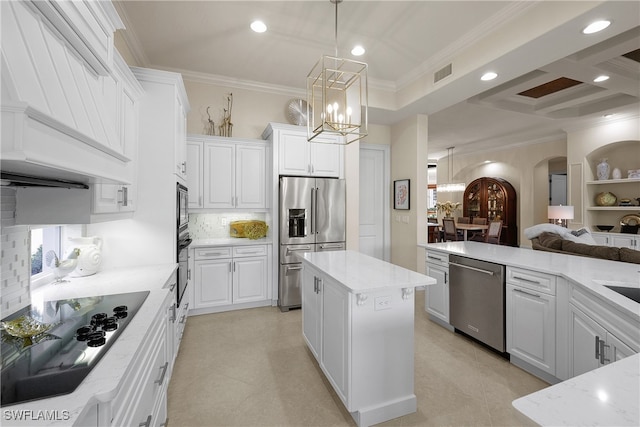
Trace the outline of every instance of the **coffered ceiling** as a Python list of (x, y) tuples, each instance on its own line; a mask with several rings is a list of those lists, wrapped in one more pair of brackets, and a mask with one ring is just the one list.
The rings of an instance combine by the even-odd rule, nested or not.
[[(456, 146), (456, 154), (562, 138), (566, 129), (602, 122), (604, 113), (616, 113), (616, 119), (640, 115), (640, 1), (401, 1), (397, 0), (375, 1), (344, 0), (338, 7), (338, 56), (349, 57), (352, 45), (362, 44), (367, 52), (359, 59), (369, 64), (370, 123), (391, 124), (416, 114), (429, 114), (429, 158), (446, 156), (446, 147)], [(115, 2), (126, 28), (121, 34), (139, 65), (181, 72), (232, 87), (246, 87), (304, 98), (305, 76), (322, 54), (335, 54), (335, 6), (329, 1), (129, 1)], [(584, 36), (580, 31), (594, 19), (608, 19), (613, 23), (601, 33)], [(268, 31), (257, 35), (248, 26), (256, 18), (267, 23)], [(478, 78), (486, 71), (495, 71), (499, 77), (487, 83)], [(604, 73), (610, 77), (606, 82), (594, 83), (593, 78)], [(445, 76), (436, 82), (436, 74)]]

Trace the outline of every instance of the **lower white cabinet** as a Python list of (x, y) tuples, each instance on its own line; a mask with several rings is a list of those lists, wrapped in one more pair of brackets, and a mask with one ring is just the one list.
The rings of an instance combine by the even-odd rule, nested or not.
[(426, 287), (425, 294), (425, 309), (431, 316), (436, 318), (449, 325), (449, 281), (448, 254), (440, 252), (428, 251), (427, 254), (426, 270), (426, 275), (436, 279), (437, 283)]
[(556, 290), (557, 280), (556, 276), (540, 272), (520, 268), (508, 267), (506, 281), (506, 346), (512, 362), (517, 365), (522, 361), (552, 376), (556, 376)]
[(189, 314), (199, 314), (265, 305), (270, 305), (269, 294), (269, 247), (265, 245), (246, 245), (248, 246), (195, 248), (195, 259), (194, 302), (193, 309)]
[(632, 234), (617, 233), (601, 232), (593, 232), (592, 235), (595, 241), (600, 245), (633, 249), (640, 251), (640, 236)]
[[(144, 351), (137, 353), (135, 361), (130, 365), (124, 380), (125, 382), (116, 396), (109, 404), (109, 409), (102, 412), (102, 417), (110, 413), (110, 420), (101, 420), (100, 425), (123, 426), (159, 426), (166, 423), (166, 403), (161, 402), (166, 400), (166, 391), (169, 380), (169, 364), (166, 342), (167, 312), (166, 307), (173, 301), (174, 295), (170, 293), (152, 328), (146, 337), (142, 347)], [(164, 413), (157, 412), (164, 407)]]
[(576, 376), (637, 353), (635, 351), (574, 305), (570, 303), (570, 330), (571, 344), (570, 358), (571, 376)]

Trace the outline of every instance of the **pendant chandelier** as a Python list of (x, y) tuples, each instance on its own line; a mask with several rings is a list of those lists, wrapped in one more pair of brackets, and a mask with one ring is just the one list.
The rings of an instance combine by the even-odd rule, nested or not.
[(452, 183), (453, 175), (453, 151), (454, 147), (448, 147), (447, 150), (448, 154), (447, 158), (448, 162), (448, 174), (449, 176), (447, 184), (438, 184), (435, 190), (439, 193), (444, 192), (463, 192), (467, 186), (463, 183)]
[[(335, 6), (335, 56), (323, 55), (308, 74), (307, 79), (307, 128), (309, 141), (348, 144), (367, 136), (368, 116), (368, 103), (367, 64), (362, 62), (338, 57), (338, 39), (337, 35), (338, 17), (338, 5), (343, 0), (330, 0)], [(318, 135), (338, 135), (343, 138), (327, 140), (322, 138), (316, 139)]]

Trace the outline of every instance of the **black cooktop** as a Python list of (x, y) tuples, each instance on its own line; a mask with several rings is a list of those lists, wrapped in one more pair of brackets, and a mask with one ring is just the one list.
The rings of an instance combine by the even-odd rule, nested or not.
[(29, 338), (16, 337), (9, 334), (6, 330), (2, 330), (1, 355), (1, 402), (2, 406), (40, 399), (73, 392), (98, 362), (130, 322), (147, 297), (149, 291), (137, 292), (34, 303), (2, 321), (6, 322), (26, 316), (52, 327), (45, 332)]

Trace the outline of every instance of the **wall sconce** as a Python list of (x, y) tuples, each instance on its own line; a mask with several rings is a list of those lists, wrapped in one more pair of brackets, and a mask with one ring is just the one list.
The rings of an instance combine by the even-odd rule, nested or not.
[(574, 206), (567, 206), (560, 205), (556, 206), (548, 206), (548, 216), (549, 222), (567, 228), (567, 220), (574, 219)]

